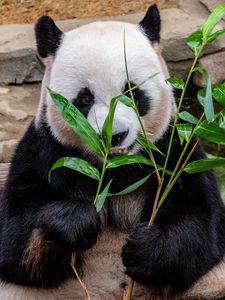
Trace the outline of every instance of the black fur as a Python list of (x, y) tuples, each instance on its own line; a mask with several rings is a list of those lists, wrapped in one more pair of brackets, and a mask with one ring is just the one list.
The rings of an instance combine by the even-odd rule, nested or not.
[(61, 30), (57, 27), (52, 19), (48, 16), (42, 16), (38, 21), (35, 26), (35, 32), (36, 36), (37, 48), (39, 55), (43, 58), (45, 58), (51, 55), (53, 55), (54, 56), (57, 50), (60, 45), (63, 34)]
[[(150, 108), (150, 102), (152, 100), (148, 98), (145, 93), (141, 88), (137, 87), (136, 88), (132, 90), (133, 96), (137, 106), (140, 116), (144, 116), (145, 115), (149, 112)], [(131, 93), (130, 95), (129, 88), (128, 83), (127, 83), (123, 92), (126, 95), (131, 98)], [(131, 83), (131, 88), (132, 88), (138, 85), (132, 82)]]
[(152, 43), (157, 42), (157, 44), (160, 40), (161, 22), (160, 14), (158, 9), (157, 5), (154, 5), (150, 6), (146, 14), (141, 22), (139, 23), (141, 27), (144, 31), (147, 36)]
[(86, 118), (91, 108), (94, 103), (94, 96), (88, 88), (85, 88), (81, 89), (76, 98), (72, 101), (73, 103)]
[[(99, 218), (91, 202), (94, 197), (97, 185), (95, 181), (68, 169), (60, 169), (53, 172), (51, 182), (47, 182), (48, 172), (53, 163), (62, 156), (72, 156), (84, 158), (83, 152), (68, 147), (64, 147), (55, 141), (46, 125), (37, 131), (32, 123), (26, 134), (20, 143), (13, 159), (7, 183), (3, 194), (0, 215), (1, 242), (0, 247), (0, 277), (6, 281), (27, 285), (44, 286), (54, 286), (71, 276), (71, 269), (69, 263), (71, 251), (79, 252), (89, 248), (95, 244), (99, 228)], [(197, 280), (223, 258), (225, 250), (225, 213), (214, 176), (209, 172), (193, 175), (183, 174), (179, 183), (174, 188), (162, 208), (153, 227), (148, 228), (146, 223), (149, 219), (151, 212), (157, 185), (156, 177), (152, 177), (139, 191), (145, 194), (146, 203), (143, 215), (138, 226), (131, 235), (127, 243), (123, 248), (122, 255), (127, 274), (142, 284), (164, 287), (170, 286), (172, 293), (181, 292), (192, 285)], [(59, 247), (46, 254), (45, 263), (41, 268), (32, 273), (32, 269), (26, 269), (21, 263), (24, 250), (32, 233), (37, 227), (43, 231), (46, 241), (50, 240), (55, 242)], [(133, 165), (112, 170), (106, 174), (106, 183), (114, 177), (111, 192), (117, 192), (145, 176), (153, 171), (151, 167)], [(115, 214), (113, 203), (117, 199), (109, 198), (105, 206), (108, 217), (108, 225), (116, 230), (122, 230)], [(173, 168), (181, 149), (178, 138), (173, 147), (169, 168)], [(170, 133), (168, 132), (157, 145), (165, 154)], [(191, 159), (198, 159), (204, 157), (200, 146)], [(164, 157), (157, 153), (157, 160), (159, 164), (163, 164)], [(99, 162), (95, 167), (101, 168)]]

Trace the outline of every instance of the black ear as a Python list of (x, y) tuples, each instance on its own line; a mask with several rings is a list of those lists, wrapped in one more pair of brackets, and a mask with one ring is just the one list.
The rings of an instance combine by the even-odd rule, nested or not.
[(62, 38), (63, 32), (57, 27), (52, 19), (48, 16), (42, 16), (38, 21), (35, 26), (35, 32), (36, 38), (37, 48), (39, 55), (43, 58), (45, 58), (51, 55), (53, 55), (54, 56), (60, 44)]
[(152, 43), (161, 41), (160, 40), (161, 22), (161, 20), (160, 13), (156, 4), (151, 6), (150, 6), (146, 14), (143, 19), (139, 24), (143, 29), (146, 34)]

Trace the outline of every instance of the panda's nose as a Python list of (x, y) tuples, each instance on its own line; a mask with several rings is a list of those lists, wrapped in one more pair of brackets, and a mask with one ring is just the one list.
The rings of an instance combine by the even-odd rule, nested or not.
[(124, 131), (116, 134), (112, 136), (112, 143), (111, 141), (112, 146), (116, 146), (120, 144), (121, 144), (122, 141), (125, 140), (125, 139), (127, 136), (129, 132), (129, 130), (125, 131)]

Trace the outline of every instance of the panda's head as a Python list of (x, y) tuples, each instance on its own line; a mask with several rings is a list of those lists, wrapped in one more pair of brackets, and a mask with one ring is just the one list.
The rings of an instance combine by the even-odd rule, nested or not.
[[(174, 111), (174, 101), (171, 89), (166, 83), (167, 71), (159, 50), (160, 28), (160, 16), (156, 5), (150, 7), (144, 18), (138, 25), (121, 22), (106, 21), (88, 24), (65, 33), (61, 32), (50, 17), (45, 16), (41, 17), (36, 25), (36, 35), (38, 52), (46, 66), (46, 73), (43, 82), (43, 88), (40, 105), (36, 119), (36, 127), (44, 118), (55, 137), (61, 144), (84, 148), (79, 138), (67, 125), (57, 111), (55, 106), (46, 91), (46, 86), (68, 98), (81, 111), (98, 133), (100, 133), (109, 109), (111, 99), (125, 92), (128, 88), (127, 78), (125, 69), (124, 48), (124, 37), (125, 35), (127, 63), (131, 85), (138, 85), (145, 81), (143, 85), (134, 90), (134, 97), (141, 117), (146, 129), (150, 134), (153, 142), (159, 139), (167, 128)], [(138, 120), (133, 110), (122, 103), (118, 103), (114, 119), (112, 144), (114, 154), (118, 150), (128, 154), (137, 151), (135, 141), (141, 130)], [(155, 74), (157, 75), (146, 81), (150, 77)]]

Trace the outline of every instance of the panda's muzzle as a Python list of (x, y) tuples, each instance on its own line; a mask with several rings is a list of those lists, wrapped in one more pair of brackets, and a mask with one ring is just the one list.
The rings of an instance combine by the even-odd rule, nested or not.
[(126, 138), (128, 136), (129, 130), (125, 131), (124, 131), (116, 134), (112, 136), (112, 142), (111, 140), (112, 147), (115, 147), (121, 144)]

